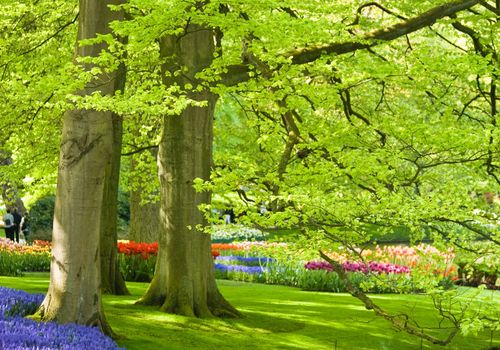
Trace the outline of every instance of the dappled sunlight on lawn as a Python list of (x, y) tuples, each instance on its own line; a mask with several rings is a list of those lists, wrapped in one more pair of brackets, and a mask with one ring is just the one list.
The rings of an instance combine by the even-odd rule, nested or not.
[[(158, 307), (134, 305), (147, 288), (146, 283), (126, 283), (132, 295), (122, 296), (105, 295), (103, 299), (106, 316), (113, 329), (120, 337), (118, 344), (130, 350), (157, 350), (162, 349), (177, 350), (216, 350), (233, 349), (270, 350), (279, 349), (348, 350), (411, 349), (484, 350), (489, 346), (490, 335), (485, 332), (479, 337), (466, 338), (459, 336), (448, 346), (444, 348), (393, 330), (387, 321), (375, 316), (372, 310), (366, 310), (360, 302), (348, 294), (338, 294), (319, 292), (306, 292), (296, 288), (229, 281), (217, 281), (222, 293), (244, 316), (237, 319), (198, 319), (168, 314), (159, 311)], [(424, 326), (432, 319), (435, 325), (436, 319), (428, 316), (435, 314), (429, 297), (422, 295), (370, 295), (376, 300), (392, 309), (408, 312), (413, 311)], [(48, 283), (48, 274), (20, 278), (0, 277), (0, 284), (33, 292), (46, 292)], [(495, 333), (494, 338), (500, 344)]]

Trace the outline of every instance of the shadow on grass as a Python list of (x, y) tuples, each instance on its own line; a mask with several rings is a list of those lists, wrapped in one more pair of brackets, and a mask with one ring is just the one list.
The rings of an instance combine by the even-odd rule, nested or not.
[[(227, 299), (243, 313), (242, 319), (196, 319), (162, 313), (156, 307), (138, 306), (133, 304), (145, 291), (147, 284), (139, 283), (127, 283), (132, 296), (104, 296), (104, 306), (107, 317), (115, 332), (127, 338), (118, 341), (119, 345), (131, 350), (183, 349), (237, 349), (315, 349), (319, 350), (348, 349), (370, 350), (387, 349), (432, 349), (481, 350), (489, 347), (491, 334), (484, 331), (477, 336), (464, 337), (459, 336), (447, 347), (436, 346), (405, 334), (395, 332), (386, 321), (376, 317), (373, 312), (365, 309), (358, 300), (346, 294), (306, 292), (294, 288), (228, 281), (218, 281), (219, 287)], [(428, 297), (420, 295), (374, 295), (375, 299), (391, 309), (407, 311), (412, 310), (421, 325), (432, 327), (437, 325), (436, 314)], [(22, 278), (0, 277), (0, 285), (32, 292), (45, 292), (48, 284), (48, 274), (27, 276)], [(498, 335), (494, 334), (494, 345), (500, 345)]]

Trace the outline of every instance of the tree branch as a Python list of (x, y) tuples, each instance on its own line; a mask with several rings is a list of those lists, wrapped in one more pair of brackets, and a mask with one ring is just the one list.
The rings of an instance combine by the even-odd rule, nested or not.
[(429, 341), (434, 344), (445, 345), (449, 343), (460, 330), (456, 323), (451, 331), (445, 339), (440, 339), (432, 336), (409, 324), (409, 316), (405, 314), (398, 314), (392, 315), (373, 302), (373, 300), (361, 290), (353, 284), (351, 282), (341, 264), (327, 256), (321, 249), (319, 252), (321, 257), (329, 263), (340, 278), (345, 284), (347, 291), (363, 303), (366, 309), (374, 311), (377, 316), (380, 316), (389, 321), (395, 328)]
[[(283, 55), (291, 59), (292, 64), (303, 64), (310, 63), (318, 59), (325, 54), (334, 54), (339, 55), (354, 52), (358, 50), (372, 47), (377, 45), (381, 42), (390, 41), (417, 31), (425, 27), (430, 26), (438, 20), (455, 14), (463, 10), (468, 9), (480, 2), (480, 0), (458, 0), (435, 7), (415, 17), (387, 28), (380, 29), (366, 35), (356, 40), (338, 43), (331, 43), (326, 45), (314, 47), (309, 47), (292, 51)], [(225, 72), (221, 74), (221, 82), (228, 86), (232, 86), (250, 79), (254, 69), (245, 64), (227, 66)]]
[(360, 49), (368, 48), (376, 45), (381, 41), (390, 41), (432, 25), (439, 19), (453, 15), (456, 13), (469, 8), (479, 3), (479, 0), (460, 0), (438, 6), (427, 11), (416, 17), (407, 20), (390, 27), (377, 30), (356, 41), (345, 42), (341, 43), (334, 43), (323, 46), (303, 49), (292, 52), (286, 56), (291, 57), (293, 64), (303, 64), (312, 62), (316, 60), (324, 54), (343, 54), (356, 51)]
[(158, 145), (148, 145), (143, 147), (139, 147), (133, 146), (137, 148), (133, 151), (122, 153), (121, 152), (121, 156), (130, 156), (134, 154), (140, 153), (147, 150), (152, 149), (158, 149)]

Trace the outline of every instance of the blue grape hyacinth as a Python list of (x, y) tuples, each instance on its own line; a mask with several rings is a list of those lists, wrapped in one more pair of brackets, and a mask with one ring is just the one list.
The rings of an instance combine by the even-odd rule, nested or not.
[(44, 298), (44, 294), (31, 294), (23, 291), (2, 287), (0, 287), (0, 349), (19, 350), (113, 350), (120, 349), (114, 341), (100, 332), (98, 328), (84, 326), (73, 324), (59, 324), (52, 322), (38, 322), (23, 317), (35, 312), (42, 302)]

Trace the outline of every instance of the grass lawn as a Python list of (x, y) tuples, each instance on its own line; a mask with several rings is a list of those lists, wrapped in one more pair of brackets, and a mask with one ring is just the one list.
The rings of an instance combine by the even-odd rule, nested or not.
[[(370, 349), (486, 349), (491, 345), (500, 346), (500, 334), (488, 332), (468, 337), (457, 336), (450, 345), (443, 347), (394, 331), (387, 322), (374, 316), (373, 312), (367, 310), (354, 298), (346, 294), (307, 292), (295, 288), (228, 281), (218, 281), (220, 288), (227, 299), (243, 313), (244, 318), (227, 320), (211, 319), (195, 319), (164, 314), (151, 307), (135, 306), (134, 302), (145, 290), (147, 283), (128, 283), (132, 296), (104, 296), (104, 305), (107, 318), (116, 333), (124, 337), (117, 342), (128, 349), (146, 350), (171, 349), (253, 349), (323, 349), (327, 350)], [(375, 295), (376, 300), (388, 308), (414, 312), (421, 326), (438, 327), (437, 320), (430, 298), (420, 295)], [(48, 285), (48, 274), (31, 274), (18, 278), (0, 276), (0, 285), (32, 292), (45, 292)], [(493, 292), (500, 304), (500, 292)]]

